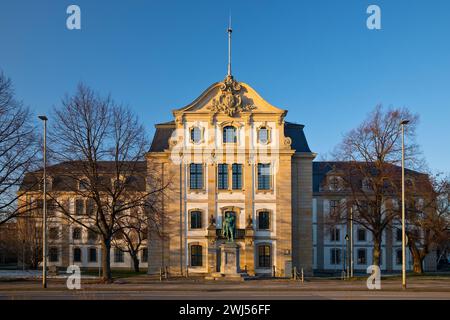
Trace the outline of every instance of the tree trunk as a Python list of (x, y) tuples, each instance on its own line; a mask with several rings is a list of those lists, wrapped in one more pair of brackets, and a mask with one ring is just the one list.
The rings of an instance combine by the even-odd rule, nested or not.
[(110, 253), (111, 246), (111, 242), (108, 238), (108, 240), (103, 240), (102, 247), (102, 280), (106, 283), (111, 283), (112, 281), (112, 276), (110, 262), (111, 262)]
[(421, 255), (419, 250), (415, 244), (412, 240), (409, 244), (409, 248), (411, 252), (413, 259), (413, 269), (414, 273), (419, 274), (423, 274), (423, 258)]
[(133, 263), (134, 272), (138, 273), (140, 271), (139, 266), (139, 262), (138, 255), (135, 253), (130, 253), (131, 257), (132, 257)]
[(375, 235), (374, 233), (373, 238), (373, 255), (372, 264), (380, 267), (381, 253), (381, 235)]

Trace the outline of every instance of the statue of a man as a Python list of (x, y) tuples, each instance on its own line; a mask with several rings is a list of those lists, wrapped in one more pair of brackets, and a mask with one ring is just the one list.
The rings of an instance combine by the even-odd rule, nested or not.
[(235, 221), (235, 216), (227, 212), (225, 215), (223, 224), (222, 229), (222, 236), (227, 238), (228, 241), (234, 241)]

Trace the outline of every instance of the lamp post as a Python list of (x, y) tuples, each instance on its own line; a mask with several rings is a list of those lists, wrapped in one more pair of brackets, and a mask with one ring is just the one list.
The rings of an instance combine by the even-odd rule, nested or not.
[(350, 209), (350, 277), (353, 278), (354, 265), (353, 258), (353, 206), (351, 206)]
[(350, 239), (348, 234), (347, 233), (345, 237), (346, 243), (346, 251), (347, 253), (345, 258), (346, 266), (346, 273), (347, 279), (349, 278), (350, 264), (350, 263), (346, 261), (349, 260), (350, 256), (348, 253), (349, 251), (349, 239)]
[(404, 126), (411, 122), (408, 120), (402, 120), (400, 124), (401, 124), (402, 136), (402, 288), (406, 290), (406, 238), (405, 217), (405, 156), (404, 133)]
[(46, 139), (46, 134), (47, 122), (48, 118), (45, 116), (38, 116), (39, 119), (43, 121), (44, 126), (43, 147), (43, 228), (42, 234), (43, 238), (43, 269), (42, 282), (43, 288), (47, 288), (47, 236), (46, 232), (47, 226), (47, 216), (46, 193), (47, 193), (46, 186), (47, 186), (46, 179)]

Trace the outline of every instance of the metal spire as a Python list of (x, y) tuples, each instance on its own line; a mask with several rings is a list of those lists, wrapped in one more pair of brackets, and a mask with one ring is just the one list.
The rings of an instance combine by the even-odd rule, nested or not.
[(231, 66), (231, 41), (232, 31), (231, 18), (231, 14), (230, 12), (229, 21), (229, 26), (227, 31), (228, 33), (228, 76), (232, 77)]

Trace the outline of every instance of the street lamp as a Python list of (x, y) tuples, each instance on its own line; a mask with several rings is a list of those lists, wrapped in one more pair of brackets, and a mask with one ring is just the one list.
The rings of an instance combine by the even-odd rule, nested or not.
[(349, 251), (349, 239), (350, 239), (348, 234), (347, 233), (345, 237), (346, 243), (346, 254), (347, 252), (345, 260), (346, 264), (346, 269), (345, 267), (346, 271), (347, 279), (349, 278), (349, 268), (350, 270), (349, 265), (351, 264), (346, 261), (350, 258), (348, 257), (350, 257), (348, 253)]
[(37, 117), (43, 121), (44, 126), (43, 147), (43, 235), (42, 233), (43, 239), (43, 269), (42, 282), (43, 288), (47, 288), (47, 236), (46, 232), (47, 226), (47, 214), (46, 195), (47, 191), (46, 188), (47, 184), (46, 177), (46, 148), (46, 134), (47, 122), (48, 118), (43, 115)]
[(411, 122), (408, 120), (402, 120), (400, 124), (401, 124), (402, 134), (402, 288), (406, 290), (406, 239), (405, 218), (405, 156), (404, 133), (404, 126)]

